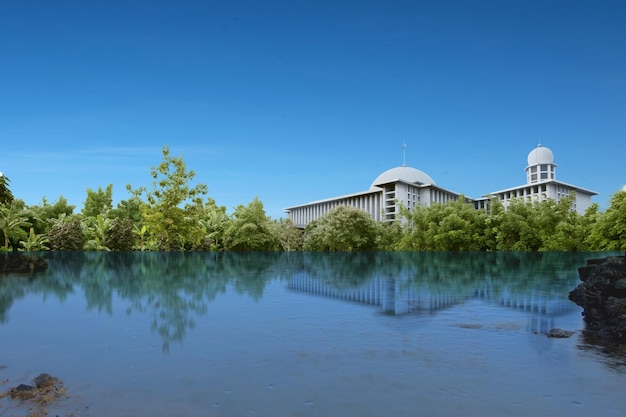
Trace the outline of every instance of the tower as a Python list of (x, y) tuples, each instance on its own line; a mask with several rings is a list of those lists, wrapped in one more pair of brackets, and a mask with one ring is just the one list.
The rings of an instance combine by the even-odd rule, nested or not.
[(528, 161), (528, 165), (525, 169), (527, 174), (527, 184), (532, 184), (550, 180), (556, 180), (556, 165), (554, 162), (554, 157), (552, 152), (549, 148), (543, 147), (540, 143), (536, 148), (529, 153), (527, 161)]

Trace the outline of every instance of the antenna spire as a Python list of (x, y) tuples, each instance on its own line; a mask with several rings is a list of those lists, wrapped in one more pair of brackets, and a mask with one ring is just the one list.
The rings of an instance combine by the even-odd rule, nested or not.
[(406, 166), (406, 150), (407, 146), (406, 143), (403, 143), (402, 147), (403, 151), (403, 165), (401, 166)]

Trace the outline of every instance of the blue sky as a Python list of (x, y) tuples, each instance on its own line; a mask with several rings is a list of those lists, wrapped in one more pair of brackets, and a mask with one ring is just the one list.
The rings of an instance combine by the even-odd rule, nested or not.
[(81, 211), (87, 190), (113, 184), (114, 202), (130, 197), (124, 186), (150, 186), (150, 167), (159, 164), (165, 144), (197, 173), (196, 181), (207, 184), (210, 196), (229, 210), (258, 196), (272, 218), (282, 217), (287, 206), (365, 190), (380, 173), (403, 163), (402, 144), (407, 143), (406, 163), (429, 174), (439, 186), (474, 197), (525, 183), (526, 156), (539, 143), (554, 151), (558, 179), (601, 193), (593, 200), (606, 209), (610, 196), (626, 184), (626, 4), (622, 1), (323, 1), (0, 1), (0, 170), (10, 178), (13, 194), (31, 204), (64, 196)]

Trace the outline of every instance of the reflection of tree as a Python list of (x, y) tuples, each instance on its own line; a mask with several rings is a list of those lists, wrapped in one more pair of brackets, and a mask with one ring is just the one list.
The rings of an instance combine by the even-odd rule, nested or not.
[(62, 301), (71, 293), (82, 290), (89, 309), (113, 315), (116, 298), (126, 304), (125, 313), (139, 312), (151, 316), (151, 328), (163, 339), (163, 349), (167, 350), (172, 342), (180, 342), (194, 325), (195, 318), (206, 314), (210, 302), (230, 288), (255, 300), (261, 299), (267, 282), (276, 279), (289, 279), (294, 273), (304, 271), (311, 277), (339, 290), (348, 290), (363, 286), (377, 276), (399, 280), (404, 289), (425, 289), (434, 294), (464, 295), (473, 293), (476, 288), (488, 288), (495, 294), (511, 291), (522, 293), (540, 292), (544, 294), (562, 293), (565, 298), (578, 279), (577, 267), (585, 264), (586, 259), (606, 256), (598, 253), (448, 253), (426, 252), (340, 253), (172, 252), (51, 252), (48, 261), (48, 270), (29, 278), (13, 276), (0, 277), (0, 323), (7, 321), (9, 311), (14, 302), (31, 294), (42, 294), (44, 298), (55, 297)]
[(239, 293), (248, 295), (256, 300), (261, 298), (267, 282), (282, 275), (282, 259), (288, 264), (293, 262), (293, 258), (280, 253), (149, 252), (51, 252), (48, 270), (32, 279), (8, 277), (0, 280), (0, 322), (6, 321), (7, 314), (14, 301), (24, 297), (29, 293), (42, 293), (44, 297), (55, 296), (62, 301), (73, 291), (82, 289), (88, 309), (113, 314), (115, 298), (127, 303), (125, 314), (140, 312), (151, 316), (151, 329), (159, 334), (163, 341), (163, 348), (166, 352), (172, 342), (182, 341), (188, 329), (194, 328), (194, 318), (206, 314), (209, 302), (231, 287)]
[(311, 277), (325, 282), (337, 289), (346, 289), (358, 287), (370, 281), (374, 276), (379, 275), (381, 271), (377, 266), (379, 257), (385, 257), (386, 253), (358, 252), (334, 252), (330, 253), (314, 252), (306, 252), (304, 255), (304, 269)]

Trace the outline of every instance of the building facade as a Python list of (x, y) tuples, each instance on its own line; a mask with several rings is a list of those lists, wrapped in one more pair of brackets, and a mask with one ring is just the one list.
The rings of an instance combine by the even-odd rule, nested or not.
[[(372, 183), (369, 190), (285, 208), (290, 220), (298, 227), (303, 228), (335, 207), (342, 205), (356, 207), (369, 213), (376, 221), (394, 222), (400, 215), (400, 206), (410, 210), (416, 207), (426, 207), (458, 200), (461, 194), (439, 187), (429, 175), (417, 169), (404, 165), (384, 171)], [(552, 151), (540, 145), (529, 153), (527, 166), (525, 170), (527, 179), (526, 184), (489, 193), (477, 199), (465, 197), (466, 201), (473, 204), (476, 209), (487, 209), (492, 198), (498, 198), (507, 209), (513, 199), (537, 202), (552, 199), (558, 202), (561, 198), (576, 195), (572, 208), (582, 215), (592, 203), (590, 198), (598, 193), (587, 189), (556, 180), (556, 166)]]

